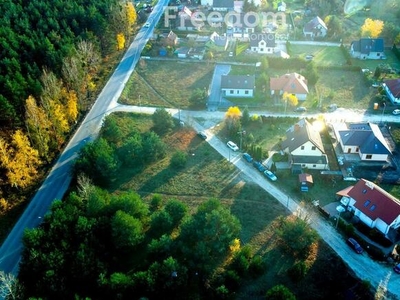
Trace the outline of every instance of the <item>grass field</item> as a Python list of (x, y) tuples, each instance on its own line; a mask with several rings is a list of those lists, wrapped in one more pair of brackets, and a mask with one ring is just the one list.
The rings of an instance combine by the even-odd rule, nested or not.
[(212, 77), (214, 68), (214, 64), (189, 62), (187, 63), (172, 61), (148, 61), (142, 60), (138, 65), (137, 72), (131, 77), (126, 86), (120, 101), (122, 103), (138, 105), (144, 105), (155, 106), (188, 108), (190, 105), (189, 99), (193, 91), (197, 88), (203, 89), (209, 87)]
[[(188, 128), (180, 128), (163, 137), (168, 146), (168, 156), (162, 160), (153, 163), (142, 170), (133, 170), (125, 169), (120, 172), (119, 178), (110, 189), (115, 192), (122, 190), (135, 190), (146, 199), (150, 199), (152, 194), (157, 193), (168, 199), (173, 198), (181, 200), (188, 205), (191, 211), (195, 211), (197, 206), (204, 201), (212, 197), (218, 198), (240, 220), (242, 227), (240, 239), (243, 243), (250, 244), (254, 253), (261, 255), (267, 266), (267, 270), (264, 275), (255, 280), (247, 280), (243, 282), (237, 295), (237, 299), (264, 299), (265, 291), (277, 284), (284, 284), (294, 292), (298, 299), (325, 299), (333, 294), (340, 298), (344, 290), (354, 285), (354, 279), (350, 278), (343, 263), (324, 242), (320, 241), (313, 246), (313, 251), (306, 261), (309, 273), (300, 283), (292, 282), (287, 275), (287, 271), (296, 261), (294, 257), (282, 251), (275, 235), (275, 222), (279, 216), (288, 216), (288, 211), (265, 191), (257, 185), (248, 180), (240, 171), (217, 153), (204, 141), (198, 137), (194, 131)], [(131, 114), (119, 114), (121, 121), (121, 126), (133, 126), (142, 130), (148, 130), (151, 126), (150, 118)], [(169, 165), (169, 159), (177, 149), (188, 153), (189, 157), (187, 165), (181, 170), (172, 169)], [(293, 176), (281, 177), (282, 185), (289, 186), (295, 180)], [(266, 132), (272, 127), (263, 128)], [(320, 277), (324, 272), (324, 279)]]
[(343, 65), (346, 61), (340, 48), (341, 47), (333, 47), (310, 45), (299, 45), (291, 44), (291, 57), (297, 57), (304, 58), (308, 55), (314, 55), (313, 62), (318, 66), (338, 66)]

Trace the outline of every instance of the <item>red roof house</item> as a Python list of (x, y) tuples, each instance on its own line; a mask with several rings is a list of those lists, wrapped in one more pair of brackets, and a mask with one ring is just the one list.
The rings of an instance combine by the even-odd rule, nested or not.
[(347, 191), (347, 196), (349, 197), (348, 208), (353, 211), (356, 216), (365, 224), (371, 228), (375, 228), (385, 235), (387, 235), (390, 229), (396, 229), (400, 227), (400, 200), (396, 198), (372, 182), (361, 178), (352, 188)]

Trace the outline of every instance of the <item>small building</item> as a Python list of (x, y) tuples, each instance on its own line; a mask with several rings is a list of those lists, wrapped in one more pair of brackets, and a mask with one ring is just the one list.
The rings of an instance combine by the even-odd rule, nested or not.
[(229, 42), (227, 37), (219, 34), (215, 32), (213, 32), (210, 36), (209, 40), (206, 44), (206, 47), (211, 50), (217, 52), (222, 52), (227, 50), (228, 44)]
[(394, 104), (400, 104), (400, 78), (396, 78), (398, 79), (385, 80), (382, 85), (382, 86), (391, 102)]
[(176, 49), (174, 53), (175, 54), (176, 54), (178, 58), (187, 58), (188, 56), (188, 55), (190, 48), (188, 47), (181, 47), (177, 49)]
[(297, 73), (289, 73), (281, 76), (277, 78), (270, 78), (270, 84), (271, 96), (276, 95), (283, 95), (284, 92), (295, 95), (300, 102), (306, 100), (309, 91), (308, 90), (307, 81), (304, 76)]
[(172, 31), (171, 31), (164, 37), (163, 42), (163, 44), (166, 46), (176, 46), (178, 43), (178, 36)]
[(286, 3), (282, 1), (278, 2), (277, 8), (278, 12), (285, 12), (286, 10)]
[(272, 54), (274, 53), (274, 49), (276, 45), (275, 40), (275, 33), (264, 33), (266, 34), (258, 33), (254, 33), (249, 36), (250, 42), (250, 47), (251, 51), (256, 52), (260, 54)]
[(246, 97), (250, 98), (254, 96), (255, 82), (255, 75), (222, 75), (221, 80), (221, 90), (226, 97)]
[(300, 190), (303, 192), (308, 192), (311, 187), (312, 187), (314, 183), (313, 182), (313, 178), (311, 174), (306, 173), (302, 173), (298, 175), (299, 180)]
[(325, 37), (328, 29), (325, 23), (321, 18), (317, 16), (310, 21), (304, 25), (303, 29), (304, 37), (312, 39), (316, 38)]
[(373, 38), (361, 38), (360, 40), (352, 42), (350, 48), (350, 53), (352, 57), (360, 59), (385, 59), (386, 57), (384, 53), (384, 40), (381, 38), (371, 39)]

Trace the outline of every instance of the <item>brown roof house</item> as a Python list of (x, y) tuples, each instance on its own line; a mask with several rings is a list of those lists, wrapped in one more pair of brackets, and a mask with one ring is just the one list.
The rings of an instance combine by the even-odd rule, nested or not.
[(286, 139), (281, 144), (281, 149), (285, 152), (289, 154), (289, 160), (292, 168), (296, 166), (303, 168), (324, 170), (328, 169), (328, 160), (319, 131), (312, 126), (306, 119), (302, 119), (286, 131)]
[(321, 18), (317, 16), (313, 19), (304, 25), (303, 32), (305, 37), (308, 38), (314, 39), (316, 37), (325, 37), (328, 29), (325, 23)]
[(163, 42), (164, 46), (176, 46), (178, 42), (178, 36), (172, 31), (171, 31), (164, 37)]
[(297, 73), (290, 73), (281, 76), (277, 78), (270, 78), (270, 85), (271, 95), (281, 95), (286, 92), (292, 94), (296, 96), (298, 100), (302, 101), (306, 100), (309, 91), (308, 90), (307, 81), (304, 76)]
[(400, 78), (396, 78), (398, 79), (385, 80), (382, 86), (391, 102), (394, 104), (400, 104)]
[(361, 178), (355, 185), (342, 191), (343, 196), (341, 201), (343, 205), (347, 206), (347, 209), (354, 212), (354, 215), (358, 217), (362, 222), (371, 228), (375, 228), (383, 234), (387, 236), (390, 229), (397, 230), (400, 226), (400, 200), (396, 198), (372, 182)]

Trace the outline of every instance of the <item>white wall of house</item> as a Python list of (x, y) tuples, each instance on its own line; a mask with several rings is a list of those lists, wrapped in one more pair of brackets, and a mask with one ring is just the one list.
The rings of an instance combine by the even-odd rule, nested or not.
[(352, 46), (351, 48), (350, 55), (351, 53), (352, 57), (362, 59), (381, 59), (385, 56), (384, 52), (370, 52), (369, 54), (365, 54), (358, 51), (354, 51)]
[[(307, 94), (294, 94), (300, 102), (301, 101), (305, 101), (307, 97)], [(271, 90), (271, 96), (276, 95), (275, 90)], [(283, 95), (284, 91), (282, 90), (280, 90), (279, 93), (279, 95)]]
[(307, 142), (298, 148), (292, 151), (291, 154), (297, 156), (319, 156), (324, 155), (314, 144), (309, 141), (307, 141)]
[(258, 46), (255, 46), (251, 47), (251, 50), (260, 54), (269, 54), (274, 53), (274, 47), (267, 47), (267, 43), (263, 40), (258, 43)]
[(396, 98), (391, 92), (385, 83), (383, 83), (382, 86), (384, 89), (391, 102), (394, 104), (400, 104), (400, 98)]
[(302, 169), (303, 168), (318, 170), (324, 170), (328, 169), (328, 164), (314, 164), (304, 163), (302, 164), (294, 164), (297, 165), (301, 165)]
[(213, 0), (201, 0), (201, 5), (204, 6), (208, 6), (206, 5), (211, 6), (213, 5)]
[(222, 89), (222, 90), (227, 97), (253, 97), (253, 89)]
[(361, 160), (368, 161), (386, 161), (388, 159), (388, 155), (386, 154), (376, 154), (360, 153)]
[(357, 209), (355, 209), (355, 215), (359, 217), (360, 221), (361, 221), (366, 225), (371, 228), (375, 228), (385, 235), (387, 234), (390, 228), (390, 225), (389, 225), (380, 219), (378, 218), (375, 220), (373, 220), (359, 210)]
[(359, 148), (358, 146), (354, 146), (348, 145), (344, 146), (342, 143), (342, 141), (340, 141), (341, 147), (344, 154), (355, 154), (359, 153)]

